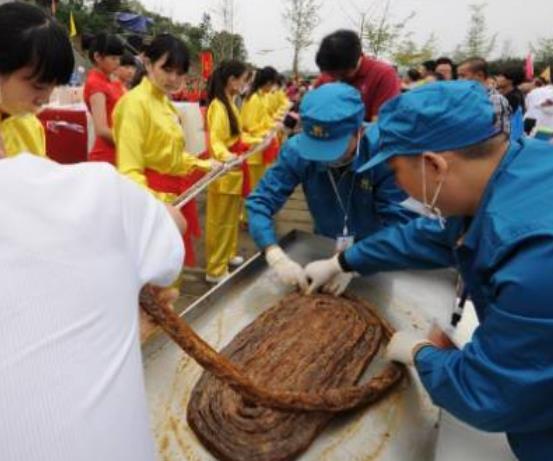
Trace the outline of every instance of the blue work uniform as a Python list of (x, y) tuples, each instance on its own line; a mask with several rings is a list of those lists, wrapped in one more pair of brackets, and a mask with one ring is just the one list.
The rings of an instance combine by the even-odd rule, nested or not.
[[(330, 180), (329, 173), (334, 175), (335, 181), (342, 203), (348, 214), (347, 230), (357, 241), (379, 230), (384, 226), (406, 222), (415, 216), (399, 204), (408, 197), (395, 184), (393, 173), (385, 164), (372, 171), (359, 174), (355, 172), (355, 164), (341, 169), (333, 169), (321, 162), (303, 159), (299, 154), (295, 136), (284, 145), (275, 164), (267, 171), (255, 190), (246, 201), (250, 233), (258, 246), (262, 248), (278, 243), (273, 224), (273, 217), (281, 208), (298, 185), (302, 185), (309, 209), (314, 221), (314, 233), (335, 239), (343, 233), (345, 222), (345, 215)], [(369, 158), (369, 139), (366, 135), (361, 139), (358, 161), (353, 163), (366, 162)]]
[(469, 343), (461, 350), (443, 350), (428, 345), (416, 355), (416, 368), (425, 387), (434, 402), (468, 424), (485, 431), (506, 432), (513, 451), (523, 461), (544, 461), (553, 458), (553, 157), (553, 148), (545, 142), (524, 138), (511, 145), (489, 182), (476, 215), (472, 218), (450, 218), (442, 230), (435, 220), (420, 218), (407, 224), (385, 229), (346, 251), (342, 260), (347, 269), (369, 274), (380, 271), (413, 268), (426, 269), (456, 266), (460, 272), (476, 309), (480, 324)]

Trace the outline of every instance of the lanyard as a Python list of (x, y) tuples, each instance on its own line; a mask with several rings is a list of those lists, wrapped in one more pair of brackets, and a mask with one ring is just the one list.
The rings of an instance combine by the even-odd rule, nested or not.
[(355, 183), (355, 175), (354, 175), (348, 195), (347, 202), (347, 207), (344, 203), (338, 189), (338, 186), (344, 178), (347, 175), (348, 171), (345, 172), (340, 179), (339, 183), (337, 185), (332, 173), (330, 169), (327, 170), (328, 176), (336, 196), (339, 205), (344, 215), (344, 220), (343, 235), (346, 236), (349, 234), (348, 227), (349, 215), (351, 204), (351, 200), (354, 187)]

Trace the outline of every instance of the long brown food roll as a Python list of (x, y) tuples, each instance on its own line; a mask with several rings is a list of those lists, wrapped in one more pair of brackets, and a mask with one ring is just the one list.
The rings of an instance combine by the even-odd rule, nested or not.
[(403, 368), (391, 363), (367, 383), (356, 385), (360, 377), (379, 349), (382, 339), (388, 339), (392, 332), (374, 313), (368, 304), (358, 300), (320, 295), (305, 297), (297, 294), (289, 295), (242, 330), (219, 355), (194, 333), (192, 329), (164, 306), (155, 303), (155, 291), (142, 296), (142, 305), (184, 349), (206, 369), (193, 391), (187, 412), (189, 424), (205, 446), (221, 460), (243, 460), (274, 461), (292, 459), (305, 450), (332, 417), (333, 413), (373, 402), (385, 395), (403, 377)]
[[(157, 302), (157, 288), (147, 287), (142, 290), (140, 304), (172, 338), (178, 345), (204, 368), (229, 385), (242, 396), (258, 404), (273, 408), (290, 410), (342, 412), (372, 402), (380, 397), (383, 388), (388, 388), (403, 377), (403, 368), (392, 363), (377, 376), (363, 385), (326, 388), (317, 392), (294, 390), (270, 389), (255, 382), (240, 365), (233, 362), (224, 355), (218, 353), (202, 339), (173, 311), (169, 305)], [(358, 306), (365, 306), (360, 310), (372, 319), (373, 328), (377, 328), (381, 321), (372, 312), (366, 303), (356, 300)], [(338, 300), (328, 295), (309, 296), (307, 299), (314, 300), (326, 299), (327, 304)], [(392, 329), (384, 325), (379, 325), (389, 337)], [(279, 304), (285, 304), (295, 296), (301, 297), (294, 293)], [(347, 306), (343, 297), (337, 304)], [(380, 342), (371, 336), (377, 346)]]

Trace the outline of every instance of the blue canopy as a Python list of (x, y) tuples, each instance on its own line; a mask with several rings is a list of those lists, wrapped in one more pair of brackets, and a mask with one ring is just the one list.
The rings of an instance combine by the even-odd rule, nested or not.
[(130, 13), (116, 13), (115, 18), (118, 24), (125, 29), (129, 30), (136, 33), (147, 33), (149, 28), (153, 23), (152, 19), (138, 14)]

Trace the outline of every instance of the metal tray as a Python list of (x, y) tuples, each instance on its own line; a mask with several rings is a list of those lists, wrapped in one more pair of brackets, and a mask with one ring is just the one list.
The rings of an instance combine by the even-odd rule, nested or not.
[[(409, 378), (399, 389), (377, 404), (363, 410), (336, 417), (299, 460), (304, 461), (343, 460), (358, 461), (430, 461), (434, 459), (439, 416), (439, 411), (432, 404), (415, 375), (411, 372)], [(186, 423), (186, 410), (190, 393), (203, 370), (164, 335), (160, 334), (149, 341), (143, 348), (146, 386), (152, 429), (158, 447), (158, 459), (165, 461), (206, 461), (215, 459), (204, 449)], [(230, 277), (207, 293), (182, 314), (200, 335), (219, 351), (245, 326), (284, 295), (289, 290), (278, 281), (259, 253)], [(434, 318), (444, 323), (448, 319), (454, 300), (454, 273), (447, 271), (388, 273), (354, 280), (347, 292), (374, 303), (382, 316), (398, 329), (426, 329)], [(301, 263), (330, 256), (334, 245), (331, 240), (295, 230), (280, 242), (290, 256)], [(378, 367), (382, 359), (377, 357), (373, 366)]]

